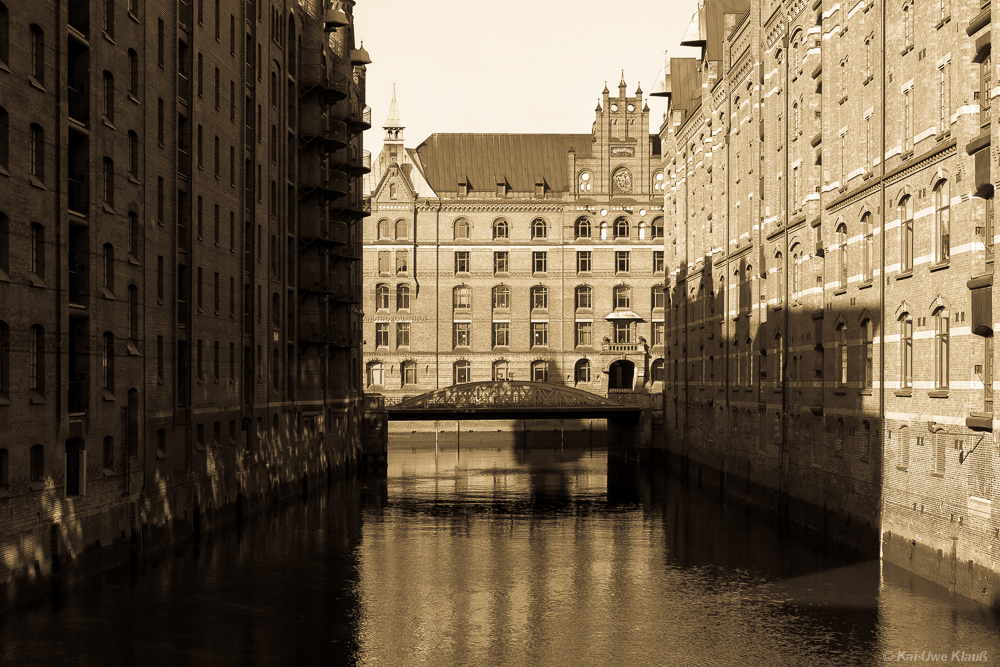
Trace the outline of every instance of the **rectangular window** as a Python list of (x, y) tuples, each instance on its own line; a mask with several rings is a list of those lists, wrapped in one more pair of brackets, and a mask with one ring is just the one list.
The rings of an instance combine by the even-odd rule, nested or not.
[(388, 348), (389, 335), (388, 330), (389, 326), (388, 323), (376, 323), (376, 348), (381, 347)]
[(498, 252), (494, 252), (494, 274), (509, 273), (509, 252), (505, 251), (500, 251)]
[(653, 274), (663, 273), (665, 269), (664, 251), (653, 251)]
[(630, 255), (629, 251), (615, 251), (615, 261), (616, 273), (628, 273), (630, 270)]
[(531, 347), (543, 347), (547, 346), (548, 322), (531, 322)]
[(471, 323), (467, 322), (455, 322), (453, 325), (453, 347), (466, 347), (470, 346), (471, 327)]
[(904, 153), (912, 149), (912, 112), (911, 105), (910, 90), (903, 92), (903, 117), (902, 130), (903, 134), (902, 141), (902, 149)]
[(454, 259), (455, 265), (455, 273), (468, 273), (470, 270), (471, 259), (470, 261), (470, 251), (456, 251)]
[(617, 344), (632, 344), (632, 326), (630, 322), (615, 321), (613, 328), (613, 342)]
[(665, 322), (652, 322), (652, 346), (661, 346), (664, 344), (665, 336)]
[(164, 67), (165, 63), (165, 31), (164, 20), (158, 20), (157, 37), (157, 42), (158, 64), (160, 67)]
[(220, 274), (216, 271), (214, 274), (214, 306), (215, 314), (218, 315), (220, 311)]
[(378, 267), (379, 273), (383, 273), (388, 274), (390, 271), (390, 251), (378, 251)]
[(575, 322), (575, 344), (578, 348), (582, 346), (587, 347), (592, 346), (592, 342), (593, 322)]
[(396, 270), (397, 274), (403, 274), (408, 273), (408, 251), (396, 251)]
[(946, 315), (939, 314), (934, 317), (935, 323), (935, 388), (940, 389), (946, 389), (949, 385), (949, 368), (950, 344), (949, 317)]
[(510, 326), (508, 322), (493, 322), (492, 329), (492, 346), (494, 347), (510, 345), (509, 336), (510, 333), (509, 328)]
[(396, 322), (396, 347), (409, 347), (410, 343), (410, 322)]
[(547, 253), (543, 251), (537, 251), (532, 253), (532, 264), (534, 273), (547, 273)]
[(592, 251), (577, 251), (577, 273), (586, 273), (592, 271)]

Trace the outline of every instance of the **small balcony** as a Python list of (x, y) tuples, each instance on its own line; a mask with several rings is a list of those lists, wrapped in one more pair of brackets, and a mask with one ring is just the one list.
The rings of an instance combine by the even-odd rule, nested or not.
[(68, 26), (85, 38), (89, 37), (89, 14), (90, 4), (89, 0), (69, 0), (68, 5), (68, 18), (67, 22)]
[(619, 354), (635, 353), (641, 351), (642, 347), (639, 343), (614, 343), (606, 342), (602, 344), (602, 353)]
[(72, 381), (68, 383), (68, 410), (71, 415), (81, 415), (87, 413), (87, 403), (84, 383), (81, 381)]
[(371, 128), (371, 108), (366, 105), (363, 108), (359, 105), (352, 105), (349, 120), (349, 124), (353, 132), (362, 132)]
[(89, 97), (85, 92), (82, 84), (77, 87), (68, 86), (68, 113), (69, 119), (85, 127), (89, 124), (89, 110), (90, 102)]
[(80, 175), (78, 179), (68, 178), (68, 209), (70, 213), (83, 218), (87, 218), (89, 211), (89, 188), (86, 175)]
[(184, 73), (178, 72), (178, 98), (181, 103), (189, 106), (191, 97), (191, 81)]
[[(86, 273), (82, 271), (74, 271), (70, 270), (68, 284), (68, 304), (76, 310), (86, 310), (89, 302), (90, 292)], [(70, 315), (78, 314), (71, 310)]]

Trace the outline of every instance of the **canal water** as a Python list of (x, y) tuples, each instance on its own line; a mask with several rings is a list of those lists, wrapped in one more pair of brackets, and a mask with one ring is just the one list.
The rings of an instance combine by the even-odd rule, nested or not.
[(691, 485), (626, 464), (609, 465), (603, 438), (586, 433), (466, 433), (412, 434), (391, 439), (387, 480), (343, 482), (206, 535), (198, 545), (184, 544), (146, 557), (139, 568), (122, 568), (86, 582), (56, 599), (41, 600), (0, 615), (0, 665), (383, 665), (584, 666), (665, 665), (873, 665), (891, 662), (947, 662), (951, 664), (1000, 664), (998, 615), (880, 562), (838, 552), (804, 536), (781, 533), (767, 517)]

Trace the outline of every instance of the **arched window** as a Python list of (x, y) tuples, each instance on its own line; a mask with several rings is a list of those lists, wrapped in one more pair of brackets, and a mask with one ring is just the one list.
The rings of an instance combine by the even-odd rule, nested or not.
[(389, 287), (385, 284), (380, 284), (376, 286), (376, 310), (389, 310)]
[(0, 1), (0, 63), (9, 64), (9, 13), (5, 4)]
[(578, 185), (579, 192), (583, 193), (586, 192), (590, 192), (592, 189), (592, 173), (584, 171), (579, 174)]
[(45, 155), (44, 146), (44, 131), (40, 125), (33, 123), (30, 126), (29, 141), (29, 173), (38, 180), (44, 182), (44, 159)]
[(576, 221), (575, 230), (575, 238), (591, 238), (592, 230), (591, 222), (588, 218), (582, 217)]
[(935, 376), (935, 389), (947, 389), (949, 385), (950, 347), (950, 336), (949, 325), (950, 319), (948, 310), (942, 306), (937, 308), (933, 313), (935, 327), (934, 352)]
[(733, 340), (732, 365), (732, 374), (735, 387), (741, 385), (741, 367), (740, 344), (738, 339)]
[(913, 380), (913, 320), (909, 313), (903, 312), (898, 319), (900, 327), (900, 371), (899, 375), (900, 379), (900, 389), (912, 388)]
[(393, 182), (389, 187), (389, 198), (393, 200), (397, 199), (397, 185)]
[(664, 223), (663, 218), (657, 218), (653, 220), (651, 228), (652, 230), (652, 238), (655, 240), (664, 238)]
[(395, 224), (395, 238), (400, 240), (409, 238), (409, 221), (405, 219), (398, 219)]
[(509, 309), (510, 305), (510, 292), (509, 287), (502, 285), (493, 287), (492, 294), (493, 309)]
[(137, 52), (131, 48), (128, 50), (129, 70), (129, 86), (128, 93), (134, 98), (138, 99), (139, 95), (139, 61)]
[(453, 308), (458, 309), (467, 309), (471, 308), (471, 289), (469, 286), (461, 285), (453, 288)]
[(408, 286), (401, 284), (396, 286), (396, 306), (397, 310), (410, 310), (410, 290)]
[(620, 217), (614, 221), (614, 239), (629, 238), (630, 232), (629, 223), (626, 218)]
[(547, 224), (545, 220), (541, 218), (537, 218), (532, 221), (531, 230), (531, 239), (543, 239), (547, 238)]
[(664, 359), (655, 359), (650, 366), (651, 381), (655, 383), (664, 381)]
[(836, 227), (837, 259), (836, 273), (838, 288), (846, 288), (848, 283), (848, 268), (847, 245), (848, 237), (846, 223), (841, 223)]
[(665, 307), (666, 294), (664, 285), (660, 284), (656, 284), (651, 287), (651, 302), (653, 310), (659, 310)]
[(631, 308), (631, 287), (624, 285), (619, 285), (614, 288), (613, 294), (615, 309), (627, 309)]
[(575, 310), (592, 309), (593, 305), (592, 293), (592, 289), (590, 286), (582, 285), (575, 288)]
[(492, 363), (492, 377), (493, 381), (502, 381), (510, 379), (509, 364), (506, 360), (499, 360)]
[(377, 224), (377, 237), (381, 240), (390, 238), (389, 231), (390, 227), (389, 226), (390, 224), (388, 220), (382, 219)]
[(784, 260), (782, 252), (778, 251), (774, 257), (774, 286), (776, 303), (779, 305), (783, 304), (784, 300), (785, 289), (783, 267), (784, 269)]
[(0, 107), (0, 168), (9, 171), (9, 115), (5, 108)]
[(862, 217), (861, 223), (863, 236), (862, 281), (866, 283), (872, 282), (874, 269), (874, 246), (872, 214), (867, 211)]
[(103, 157), (103, 182), (102, 186), (103, 194), (103, 202), (107, 208), (114, 208), (114, 164), (110, 157)]
[(44, 482), (45, 478), (44, 453), (44, 446), (39, 444), (31, 446), (30, 453), (29, 482)]
[(581, 359), (576, 362), (574, 369), (574, 378), (576, 384), (591, 382), (591, 365), (588, 359)]
[(410, 360), (408, 361), (404, 361), (401, 365), (401, 382), (402, 386), (417, 385), (417, 365), (414, 361)]
[(900, 271), (912, 271), (914, 260), (914, 223), (913, 200), (912, 196), (905, 196), (899, 201), (898, 210), (900, 221)]
[(662, 192), (665, 188), (664, 175), (662, 171), (658, 171), (653, 175), (652, 184), (652, 189), (654, 193)]
[(34, 325), (30, 328), (29, 335), (29, 390), (34, 391), (40, 394), (44, 394), (45, 384), (45, 356), (44, 329), (39, 325)]
[(454, 239), (468, 239), (470, 235), (470, 226), (469, 221), (465, 218), (458, 218), (454, 224)]
[(600, 225), (600, 236), (601, 240), (606, 240), (608, 236), (607, 237), (608, 231), (608, 225), (607, 221), (602, 221)]
[(509, 238), (509, 227), (508, 222), (504, 219), (499, 219), (493, 222), (493, 239), (505, 239)]
[(548, 289), (544, 286), (539, 285), (532, 287), (530, 292), (532, 309), (547, 309), (548, 301)]
[(459, 384), (471, 382), (471, 365), (469, 361), (462, 360), (454, 363), (453, 368), (453, 384)]
[(103, 73), (103, 83), (104, 103), (103, 112), (105, 117), (108, 122), (113, 124), (114, 120), (114, 80), (113, 75), (106, 69)]
[(105, 296), (113, 296), (114, 292), (114, 270), (115, 266), (114, 255), (114, 247), (109, 243), (103, 244), (103, 267), (102, 286), (105, 291)]
[(531, 381), (536, 382), (548, 382), (548, 362), (544, 360), (533, 361), (531, 365)]
[(368, 386), (371, 387), (382, 386), (384, 383), (384, 373), (383, 364), (378, 361), (372, 361), (367, 366), (367, 376), (366, 381)]
[(40, 223), (31, 223), (29, 241), (29, 271), (36, 276), (38, 280), (44, 280), (45, 274), (45, 246), (44, 229)]
[(775, 381), (780, 384), (784, 381), (784, 356), (783, 339), (780, 332), (776, 332), (774, 336), (775, 354), (775, 363), (776, 367), (775, 372)]
[(870, 319), (865, 319), (861, 324), (863, 338), (865, 367), (864, 384), (864, 388), (869, 389), (873, 387), (874, 370), (873, 363), (873, 343), (874, 337), (873, 324)]
[(802, 246), (797, 243), (792, 246), (791, 251), (790, 277), (791, 283), (789, 287), (789, 292), (792, 298), (793, 303), (797, 303), (799, 299), (799, 293), (802, 289), (801, 278)]
[(138, 136), (135, 132), (130, 130), (128, 133), (129, 145), (129, 154), (128, 171), (129, 175), (135, 179), (138, 179), (139, 173), (139, 141)]
[(835, 358), (839, 367), (837, 374), (836, 386), (839, 388), (846, 388), (848, 380), (848, 358), (847, 335), (846, 324), (840, 323), (836, 328), (836, 337), (835, 342), (836, 348)]
[(45, 53), (44, 34), (41, 28), (35, 24), (31, 24), (30, 29), (31, 75), (38, 84), (44, 85), (45, 61)]
[(900, 427), (899, 432), (899, 449), (898, 468), (905, 470), (909, 467), (910, 449), (910, 430), (908, 426), (905, 425)]
[(935, 205), (935, 262), (947, 262), (950, 257), (950, 188), (948, 180), (942, 180), (934, 187)]
[(114, 391), (114, 338), (113, 334), (109, 332), (105, 332), (103, 336), (102, 355), (101, 359), (102, 381), (103, 389), (108, 393), (113, 395)]

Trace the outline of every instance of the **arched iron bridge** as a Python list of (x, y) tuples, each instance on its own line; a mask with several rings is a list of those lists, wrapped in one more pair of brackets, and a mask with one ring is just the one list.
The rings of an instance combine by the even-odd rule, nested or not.
[(645, 405), (645, 395), (628, 392), (611, 399), (571, 387), (559, 385), (521, 381), (486, 381), (454, 385), (408, 398), (394, 405), (387, 406), (388, 419), (393, 420), (415, 420), (536, 419), (569, 418), (599, 418), (637, 416)]

